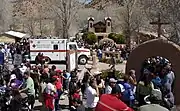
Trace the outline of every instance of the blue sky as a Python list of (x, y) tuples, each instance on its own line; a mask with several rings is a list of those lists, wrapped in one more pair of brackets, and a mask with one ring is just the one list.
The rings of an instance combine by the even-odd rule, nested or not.
[(93, 0), (87, 0), (88, 3), (92, 1)]
[[(87, 3), (91, 2), (93, 0), (86, 0), (86, 2)], [(79, 0), (81, 1), (85, 1), (85, 0)]]

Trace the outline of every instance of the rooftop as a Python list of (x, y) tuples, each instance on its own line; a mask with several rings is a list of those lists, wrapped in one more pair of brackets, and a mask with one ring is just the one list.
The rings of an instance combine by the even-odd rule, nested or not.
[(9, 31), (5, 32), (5, 34), (16, 37), (21, 39), (22, 38), (27, 36), (29, 35), (24, 33), (13, 31)]

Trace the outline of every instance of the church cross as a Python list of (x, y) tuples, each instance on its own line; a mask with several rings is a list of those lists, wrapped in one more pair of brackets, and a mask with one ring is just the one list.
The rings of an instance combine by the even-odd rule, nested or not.
[(161, 22), (161, 17), (159, 13), (158, 17), (158, 21), (154, 22), (150, 22), (151, 25), (157, 25), (158, 27), (157, 31), (158, 35), (158, 38), (160, 38), (161, 34), (161, 26), (164, 25), (168, 25), (170, 23), (165, 22)]

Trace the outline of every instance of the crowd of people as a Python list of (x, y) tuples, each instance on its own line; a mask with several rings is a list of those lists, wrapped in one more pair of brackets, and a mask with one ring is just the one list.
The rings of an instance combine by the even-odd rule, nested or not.
[[(24, 58), (29, 58), (30, 48), (29, 42), (26, 40), (22, 40), (21, 42), (13, 43), (8, 43), (0, 44), (0, 61), (1, 59), (0, 64), (1, 65), (5, 64), (3, 63), (5, 62), (9, 60), (10, 59), (12, 59), (12, 64), (14, 60), (14, 55), (17, 54), (21, 54), (23, 58), (24, 61), (26, 59)], [(6, 61), (4, 61), (5, 59)], [(26, 57), (27, 56), (29, 57)]]
[(90, 111), (96, 110), (97, 111), (120, 111), (124, 110), (128, 111), (132, 111), (137, 108), (141, 109), (141, 111), (145, 111), (152, 105), (146, 105), (149, 104), (157, 105), (158, 109), (158, 110), (167, 111), (173, 108), (174, 106), (173, 85), (174, 85), (175, 75), (172, 69), (172, 67), (168, 60), (164, 58), (160, 57), (151, 57), (153, 58), (148, 58), (145, 62), (142, 67), (142, 72), (139, 80), (136, 80), (136, 75), (134, 70), (132, 70), (121, 79), (123, 80), (117, 80), (116, 77), (111, 76), (106, 78), (105, 80), (101, 79), (101, 75), (96, 75), (95, 78), (95, 82), (94, 79), (89, 81), (89, 85), (87, 89), (87, 106), (89, 107)]
[[(74, 111), (134, 111), (137, 107), (142, 111), (147, 111), (143, 109), (145, 109), (147, 104), (155, 104), (164, 111), (169, 110), (174, 106), (173, 85), (174, 85), (175, 75), (172, 69), (170, 62), (166, 59), (157, 56), (157, 57), (148, 58), (142, 66), (141, 75), (139, 79), (140, 80), (136, 80), (136, 72), (133, 70), (131, 70), (120, 79), (115, 77), (114, 73), (109, 74), (106, 78), (102, 78), (101, 73), (102, 72), (96, 71), (93, 76), (89, 71), (85, 72), (83, 80), (78, 80), (78, 76), (81, 70), (76, 69), (71, 72), (64, 70), (59, 69), (54, 65), (51, 67), (41, 61), (36, 61), (36, 65), (31, 65), (28, 60), (22, 61), (21, 65), (14, 65), (14, 68), (11, 72), (6, 78), (2, 79), (1, 87), (7, 87), (11, 89), (13, 93), (12, 94), (11, 111), (18, 111), (22, 106), (16, 103), (21, 103), (22, 97), (23, 99), (22, 93), (26, 94), (28, 98), (29, 109), (33, 110), (36, 99), (43, 104), (41, 110), (54, 111), (59, 111), (61, 107), (60, 99), (64, 97), (64, 95), (68, 95), (69, 105), (69, 110)], [(29, 52), (28, 45), (24, 45), (19, 43), (20, 44), (12, 44), (2, 45), (1, 49), (2, 57), (4, 58), (0, 58), (1, 65), (5, 65), (2, 59), (5, 60), (6, 57), (13, 59), (13, 54), (19, 54), (28, 55)]]

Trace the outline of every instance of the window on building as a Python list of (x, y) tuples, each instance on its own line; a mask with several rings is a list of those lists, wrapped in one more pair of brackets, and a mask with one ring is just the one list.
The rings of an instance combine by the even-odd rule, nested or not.
[(95, 28), (95, 32), (98, 33), (105, 33), (106, 32), (106, 28), (104, 27), (97, 27), (99, 28)]
[(70, 50), (76, 50), (77, 48), (75, 44), (70, 44), (69, 47)]
[(91, 24), (90, 22), (90, 28), (94, 27), (93, 26), (92, 22)]
[(54, 50), (58, 50), (58, 45), (54, 45), (53, 48)]
[(112, 23), (108, 22), (108, 26), (112, 25), (110, 24)]

